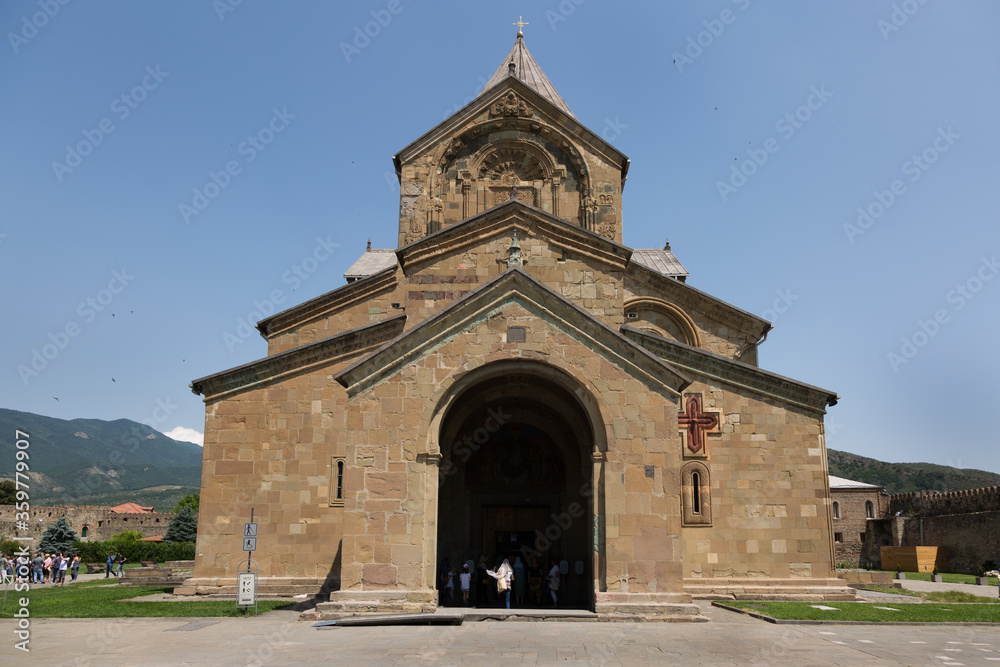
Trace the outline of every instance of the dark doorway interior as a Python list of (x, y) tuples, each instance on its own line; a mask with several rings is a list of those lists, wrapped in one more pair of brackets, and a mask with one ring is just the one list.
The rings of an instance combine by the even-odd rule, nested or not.
[(591, 608), (593, 583), (592, 509), (589, 492), (592, 442), (588, 421), (574, 398), (559, 386), (529, 375), (507, 375), (475, 385), (455, 401), (442, 423), (441, 443), (443, 456), (439, 490), (438, 553), (438, 586), (443, 590), (449, 568), (456, 570), (454, 603), (443, 594), (441, 604), (462, 604), (458, 575), (469, 562), (472, 576), (471, 605), (482, 607), (498, 606), (495, 581), (483, 574), (481, 563), (494, 570), (498, 560), (507, 557), (516, 570), (511, 606), (530, 607), (551, 607), (545, 581), (553, 557), (561, 567), (559, 606), (567, 608)]

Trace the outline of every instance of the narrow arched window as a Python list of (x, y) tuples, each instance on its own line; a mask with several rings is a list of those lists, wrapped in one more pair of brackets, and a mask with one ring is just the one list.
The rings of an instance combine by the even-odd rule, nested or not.
[(344, 457), (331, 457), (331, 464), (329, 470), (329, 487), (328, 494), (330, 506), (344, 506), (344, 487), (346, 467), (346, 463)]
[(693, 494), (692, 510), (694, 514), (700, 514), (701, 510), (700, 485), (700, 477), (699, 473), (695, 472), (692, 475), (691, 485)]
[(336, 498), (338, 500), (343, 500), (343, 487), (344, 465), (344, 461), (337, 461), (337, 465)]
[(712, 526), (712, 506), (710, 472), (708, 467), (703, 461), (690, 461), (681, 468), (681, 492), (682, 526)]
[(83, 526), (81, 532), (81, 538), (85, 538), (87, 537), (89, 532), (88, 527), (89, 526)]
[(834, 501), (832, 505), (832, 511), (834, 519), (840, 519), (840, 507), (838, 502)]
[(866, 517), (870, 519), (874, 518), (874, 507), (872, 501), (866, 501), (865, 506)]

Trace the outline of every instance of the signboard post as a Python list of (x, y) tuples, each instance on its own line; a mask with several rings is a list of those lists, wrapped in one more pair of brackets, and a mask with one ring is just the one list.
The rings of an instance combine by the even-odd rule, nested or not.
[(252, 507), (250, 521), (244, 524), (242, 540), (242, 550), (247, 552), (246, 571), (241, 571), (238, 567), (238, 584), (236, 604), (237, 608), (253, 606), (256, 615), (258, 611), (256, 588), (258, 568), (252, 558), (252, 554), (257, 548), (257, 542), (258, 524), (253, 521), (253, 511)]

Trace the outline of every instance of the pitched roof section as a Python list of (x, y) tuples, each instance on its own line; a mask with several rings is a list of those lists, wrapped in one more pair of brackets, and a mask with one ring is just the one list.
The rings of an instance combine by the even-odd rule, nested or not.
[[(523, 35), (519, 32), (514, 46), (491, 78), (485, 85), (480, 95), (502, 82), (509, 76), (514, 76), (562, 111), (575, 120), (575, 116), (553, 86), (530, 53), (524, 43)], [(509, 71), (512, 61), (515, 66), (513, 72)]]
[(397, 261), (394, 249), (373, 249), (369, 247), (344, 274), (345, 279), (350, 282), (367, 277), (397, 266)]
[(630, 260), (666, 277), (676, 278), (684, 282), (689, 273), (668, 247), (664, 249), (635, 249)]
[(678, 342), (625, 324), (620, 329), (622, 334), (648, 350), (674, 368), (706, 376), (805, 408), (825, 413), (825, 407), (835, 405), (840, 398), (835, 392), (817, 387), (738, 361)]
[(862, 489), (875, 490), (882, 489), (883, 487), (876, 485), (866, 483), (842, 478), (831, 475), (828, 475), (829, 479), (829, 485), (831, 489)]
[(515, 302), (585, 344), (596, 354), (622, 367), (639, 380), (677, 394), (691, 383), (691, 379), (654, 354), (620, 333), (542, 283), (519, 266), (514, 266), (470, 292), (465, 296), (333, 376), (352, 395), (365, 391), (410, 365), (424, 355), (467, 330), (471, 323), (484, 320)]
[(114, 513), (126, 513), (135, 514), (152, 513), (154, 508), (142, 506), (132, 502), (130, 502), (109, 508)]

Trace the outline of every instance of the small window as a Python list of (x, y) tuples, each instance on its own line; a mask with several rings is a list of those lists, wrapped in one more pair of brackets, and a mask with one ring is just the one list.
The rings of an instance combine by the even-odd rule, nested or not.
[(692, 480), (691, 484), (693, 493), (693, 499), (692, 510), (694, 514), (700, 514), (701, 510), (700, 495), (700, 477), (699, 473), (695, 472), (692, 475)]
[(84, 538), (88, 537), (89, 529), (88, 531), (88, 526), (83, 526), (81, 532), (81, 537)]
[(343, 506), (344, 502), (345, 460), (343, 457), (331, 457), (330, 477), (329, 486), (329, 506)]
[(628, 319), (637, 319), (640, 317), (639, 316), (638, 312), (630, 312), (626, 315)]
[(838, 543), (843, 543), (843, 533), (839, 532), (835, 532), (834, 537), (835, 542)]
[(860, 533), (860, 541), (863, 545), (866, 541), (866, 533)]
[(832, 511), (834, 519), (840, 519), (840, 509), (839, 502), (834, 501), (832, 505)]
[(874, 507), (872, 501), (866, 501), (865, 506), (866, 517), (869, 519), (874, 519)]

